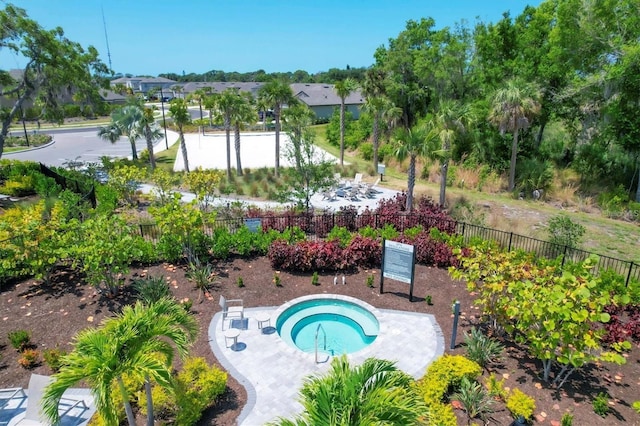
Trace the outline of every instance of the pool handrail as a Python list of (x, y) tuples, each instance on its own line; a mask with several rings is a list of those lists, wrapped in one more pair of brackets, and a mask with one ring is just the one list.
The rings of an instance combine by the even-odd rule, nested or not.
[(315, 338), (315, 360), (316, 364), (319, 363), (318, 358), (318, 338), (320, 330), (322, 330), (324, 338), (324, 343), (323, 350), (326, 350), (326, 332), (322, 326), (322, 323), (319, 323), (316, 329)]

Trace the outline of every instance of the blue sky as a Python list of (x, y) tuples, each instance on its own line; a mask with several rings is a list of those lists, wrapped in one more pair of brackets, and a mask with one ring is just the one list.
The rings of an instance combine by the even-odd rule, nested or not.
[[(478, 19), (487, 22), (497, 22), (505, 10), (517, 17), (527, 4), (537, 7), (542, 0), (365, 0), (272, 0), (268, 1), (240, 0), (185, 0), (181, 1), (153, 0), (13, 0), (12, 4), (26, 9), (28, 15), (46, 29), (62, 26), (67, 37), (84, 45), (93, 45), (99, 50), (104, 61), (108, 64), (107, 51), (101, 9), (104, 11), (113, 71), (138, 75), (156, 75), (167, 72), (203, 72), (215, 70), (247, 72), (262, 69), (268, 72), (304, 70), (313, 73), (331, 68), (359, 67), (372, 65), (374, 50), (402, 32), (408, 20), (433, 16), (438, 29), (465, 20), (471, 25)], [(6, 69), (24, 66), (24, 59), (0, 52), (0, 67)], [(6, 0), (0, 0), (1, 8)]]

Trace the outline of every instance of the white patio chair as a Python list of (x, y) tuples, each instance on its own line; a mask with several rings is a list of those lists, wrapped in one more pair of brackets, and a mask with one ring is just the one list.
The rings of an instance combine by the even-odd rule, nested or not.
[(26, 394), (23, 388), (7, 388), (5, 389), (0, 389), (0, 410), (7, 405), (14, 399), (22, 399), (26, 398)]
[[(43, 414), (41, 410), (41, 405), (45, 388), (53, 381), (53, 377), (35, 374), (32, 374), (29, 381), (27, 405), (26, 410), (9, 421), (8, 426), (43, 426), (51, 424)], [(83, 399), (73, 399), (68, 397), (64, 397), (60, 399), (59, 412), (61, 421), (75, 409), (78, 409), (83, 412), (89, 409)], [(83, 416), (72, 416), (78, 419), (78, 423), (88, 420), (81, 417)]]
[(362, 173), (356, 173), (352, 184), (353, 187), (357, 187), (361, 185), (362, 181), (363, 175)]
[(227, 319), (231, 320), (235, 318), (242, 320), (244, 319), (243, 299), (227, 299), (221, 294), (219, 304), (222, 309), (222, 327), (224, 330), (224, 323)]

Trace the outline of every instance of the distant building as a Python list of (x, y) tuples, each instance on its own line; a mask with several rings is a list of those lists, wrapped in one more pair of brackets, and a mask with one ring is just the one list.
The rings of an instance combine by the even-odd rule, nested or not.
[[(341, 99), (336, 93), (334, 85), (314, 83), (295, 83), (290, 85), (295, 96), (311, 108), (319, 119), (329, 119), (332, 115), (334, 110), (340, 107), (341, 103)], [(350, 112), (355, 119), (359, 118), (360, 112), (360, 108), (364, 102), (364, 98), (360, 90), (356, 90), (349, 95), (345, 100), (346, 110)]]
[[(173, 98), (186, 98), (189, 94), (202, 89), (211, 93), (220, 93), (231, 88), (250, 93), (254, 98), (258, 96), (259, 89), (265, 84), (260, 82), (197, 82), (179, 83), (169, 79), (160, 77), (155, 78), (149, 77), (123, 77), (111, 81), (111, 87), (121, 84), (130, 89), (135, 93), (141, 93), (145, 95), (152, 88), (163, 88), (165, 100)], [(308, 106), (316, 115), (320, 119), (329, 119), (335, 109), (340, 107), (341, 101), (335, 91), (334, 85), (317, 83), (295, 83), (290, 85), (295, 97)], [(364, 102), (364, 98), (360, 90), (355, 90), (345, 100), (346, 109), (357, 119), (360, 115), (360, 108)]]

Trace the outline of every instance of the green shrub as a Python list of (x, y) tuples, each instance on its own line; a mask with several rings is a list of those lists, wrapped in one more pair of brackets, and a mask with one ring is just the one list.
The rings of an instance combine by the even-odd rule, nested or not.
[(639, 414), (640, 414), (640, 401), (636, 401), (632, 403), (632, 407), (635, 412)]
[(168, 297), (166, 298), (172, 297), (169, 285), (164, 276), (146, 276), (145, 278), (133, 279), (133, 288), (138, 294), (138, 298), (146, 304), (150, 304), (158, 301), (163, 298)]
[(245, 286), (243, 280), (243, 278), (242, 277), (238, 277), (236, 283), (237, 283), (237, 287), (239, 288), (243, 288)]
[(45, 362), (54, 373), (58, 373), (63, 364), (62, 358), (66, 355), (66, 352), (58, 348), (48, 349), (43, 351), (43, 358)]
[(11, 344), (13, 348), (19, 351), (23, 351), (27, 347), (30, 345), (30, 340), (31, 336), (29, 331), (25, 330), (17, 330), (8, 333), (8, 337)]
[(508, 396), (506, 403), (507, 408), (515, 418), (522, 417), (526, 420), (530, 420), (532, 417), (535, 410), (535, 400), (517, 388), (514, 388)]
[(561, 426), (572, 426), (573, 422), (573, 415), (569, 413), (564, 413), (561, 419)]
[(366, 161), (371, 161), (373, 157), (373, 144), (370, 142), (364, 142), (359, 145), (359, 151), (361, 158), (365, 160)]
[(594, 412), (602, 417), (606, 417), (610, 409), (609, 406), (609, 399), (606, 393), (602, 392), (597, 395), (594, 399), (592, 403)]
[(384, 143), (379, 146), (378, 152), (378, 156), (379, 162), (383, 163), (385, 159), (392, 158), (394, 154), (394, 149), (392, 144), (388, 143)]
[(372, 288), (373, 288), (374, 284), (374, 276), (372, 275), (368, 275), (366, 281), (366, 283), (367, 287)]
[(553, 169), (552, 164), (548, 161), (542, 161), (535, 159), (529, 159), (525, 158), (517, 163), (517, 169), (516, 184), (519, 190), (525, 194), (525, 197), (531, 197), (534, 190), (542, 190), (546, 192), (551, 186), (553, 179)]
[(319, 285), (319, 277), (317, 272), (313, 272), (312, 276), (312, 280), (311, 281), (312, 285), (317, 286)]
[(352, 233), (345, 227), (334, 226), (328, 234), (327, 233), (326, 241), (338, 240), (341, 248), (346, 248), (352, 240)]
[(488, 364), (497, 359), (501, 354), (503, 350), (503, 346), (495, 340), (483, 334), (481, 330), (477, 328), (473, 328), (470, 333), (465, 333), (464, 339), (466, 347), (466, 357), (474, 361), (484, 368)]
[(572, 248), (576, 248), (579, 246), (580, 240), (586, 232), (586, 228), (580, 224), (575, 222), (568, 216), (564, 214), (559, 214), (549, 219), (548, 227), (549, 241), (560, 246), (567, 246)]
[(9, 180), (5, 181), (3, 185), (0, 188), (0, 192), (10, 196), (17, 197), (22, 197), (29, 196), (35, 194), (35, 185), (36, 181), (33, 175), (25, 175), (27, 176), (13, 177)]

